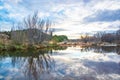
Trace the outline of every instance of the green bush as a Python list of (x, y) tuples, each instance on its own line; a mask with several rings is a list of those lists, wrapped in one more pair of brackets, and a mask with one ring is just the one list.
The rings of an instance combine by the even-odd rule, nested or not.
[(56, 35), (52, 37), (52, 40), (57, 42), (61, 42), (67, 40), (68, 40), (67, 36), (63, 35), (58, 35), (60, 36)]

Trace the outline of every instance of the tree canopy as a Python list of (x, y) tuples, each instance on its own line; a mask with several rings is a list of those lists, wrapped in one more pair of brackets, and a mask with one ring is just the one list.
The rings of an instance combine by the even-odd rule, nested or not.
[(53, 41), (60, 42), (68, 40), (67, 36), (63, 35), (59, 35), (58, 37), (58, 35), (54, 35), (52, 38)]

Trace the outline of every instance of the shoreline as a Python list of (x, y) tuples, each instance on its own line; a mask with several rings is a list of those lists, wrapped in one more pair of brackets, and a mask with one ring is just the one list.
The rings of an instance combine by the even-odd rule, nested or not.
[(57, 45), (26, 45), (28, 46), (22, 45), (0, 45), (0, 51), (12, 51), (23, 50), (27, 51), (25, 50), (38, 50), (49, 49), (57, 47), (60, 47)]
[(120, 44), (108, 43), (107, 44), (101, 43), (80, 43), (78, 44), (75, 43), (71, 44), (57, 44), (60, 46), (76, 46), (87, 47), (94, 46), (103, 47), (101, 46), (108, 47), (120, 47)]
[(120, 47), (120, 44), (115, 45), (111, 44), (106, 44), (108, 45), (104, 44), (97, 44), (87, 43), (84, 43), (80, 44), (49, 44), (45, 45), (41, 44), (37, 45), (19, 45), (15, 44), (5, 45), (0, 45), (0, 51), (11, 51), (24, 50), (40, 50), (47, 49), (60, 48), (64, 47), (75, 46), (88, 47), (94, 47), (92, 46), (101, 47)]

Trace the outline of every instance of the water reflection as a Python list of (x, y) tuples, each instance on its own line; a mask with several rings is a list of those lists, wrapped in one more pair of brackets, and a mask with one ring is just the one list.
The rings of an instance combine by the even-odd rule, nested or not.
[(84, 62), (84, 66), (85, 66), (89, 68), (93, 69), (97, 72), (95, 73), (104, 74), (120, 74), (120, 64), (119, 66), (117, 62), (108, 61), (102, 62), (101, 60), (101, 62), (89, 60), (90, 61), (86, 61)]
[(120, 51), (120, 49), (117, 47), (82, 47), (78, 46), (76, 47), (64, 47), (58, 48), (46, 50), (32, 51), (27, 51), (7, 52), (1, 52), (0, 55), (0, 80), (120, 80), (120, 55), (118, 55)]
[[(57, 69), (58, 69), (59, 74), (64, 75), (65, 75), (61, 80), (69, 76), (69, 78), (70, 78), (74, 80), (120, 80), (120, 54), (119, 56), (116, 52), (117, 49), (115, 48), (105, 47), (107, 48), (99, 47), (92, 47), (82, 48), (79, 46), (75, 47), (69, 47), (65, 50), (63, 51), (56, 51), (60, 54), (61, 52), (61, 55), (58, 55), (54, 56), (54, 59), (58, 61), (57, 65), (62, 65), (62, 67), (58, 67)], [(66, 79), (67, 80), (68, 78)]]
[(120, 54), (120, 47), (108, 47), (110, 46), (106, 47), (104, 46), (100, 47), (96, 47), (92, 46), (94, 47), (84, 47), (80, 50), (82, 51), (86, 51), (84, 52), (92, 50), (97, 53), (113, 53), (111, 52), (115, 53)]
[(2, 53), (0, 55), (0, 60), (4, 61), (5, 58), (10, 57), (11, 61), (11, 65), (14, 67), (16, 67), (20, 69), (19, 71), (23, 73), (26, 79), (24, 80), (40, 80), (41, 75), (40, 77), (40, 75), (44, 73), (48, 73), (49, 74), (53, 69), (54, 71), (54, 65), (55, 67), (54, 63), (54, 59), (49, 56), (52, 55), (52, 50), (48, 51), (49, 50), (39, 50), (41, 51), (29, 52), (23, 52), (25, 53), (21, 52), (7, 53), (8, 52)]

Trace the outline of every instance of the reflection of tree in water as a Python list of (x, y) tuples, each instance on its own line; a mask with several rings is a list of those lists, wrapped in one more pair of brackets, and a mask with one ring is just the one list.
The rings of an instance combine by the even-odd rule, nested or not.
[(91, 48), (89, 47), (82, 47), (81, 52), (87, 52), (91, 50)]
[(57, 46), (59, 47), (54, 47), (53, 50), (66, 50), (68, 48), (65, 46)]
[(103, 47), (98, 47), (94, 46), (96, 47), (92, 46), (94, 47), (85, 47), (81, 49), (81, 51), (85, 51), (85, 52), (93, 50), (94, 52), (99, 53), (108, 53), (113, 52), (119, 54), (120, 54), (120, 47), (110, 47), (106, 46), (108, 47), (102, 46)]
[(24, 74), (27, 76), (28, 76), (29, 80), (33, 78), (35, 79), (33, 80), (38, 80), (40, 76), (40, 74), (47, 72), (48, 73), (52, 70), (53, 66), (53, 61), (48, 54), (42, 54), (44, 55), (40, 55), (37, 57), (36, 58), (32, 57), (27, 58), (26, 62), (25, 60), (26, 64), (25, 67), (23, 69)]
[(8, 55), (10, 56), (8, 57), (12, 57), (12, 64), (15, 68), (15, 66), (19, 66), (19, 67), (24, 74), (26, 78), (26, 80), (39, 80), (42, 74), (47, 73), (49, 74), (53, 69), (54, 71), (54, 61), (52, 57), (50, 57), (50, 54), (52, 54), (52, 51), (49, 51), (44, 50), (40, 51), (36, 53), (37, 52), (33, 53), (32, 52), (22, 53), (18, 52), (20, 53), (13, 53), (9, 54), (5, 53)]
[(117, 46), (116, 51), (120, 56), (120, 47), (118, 47)]

